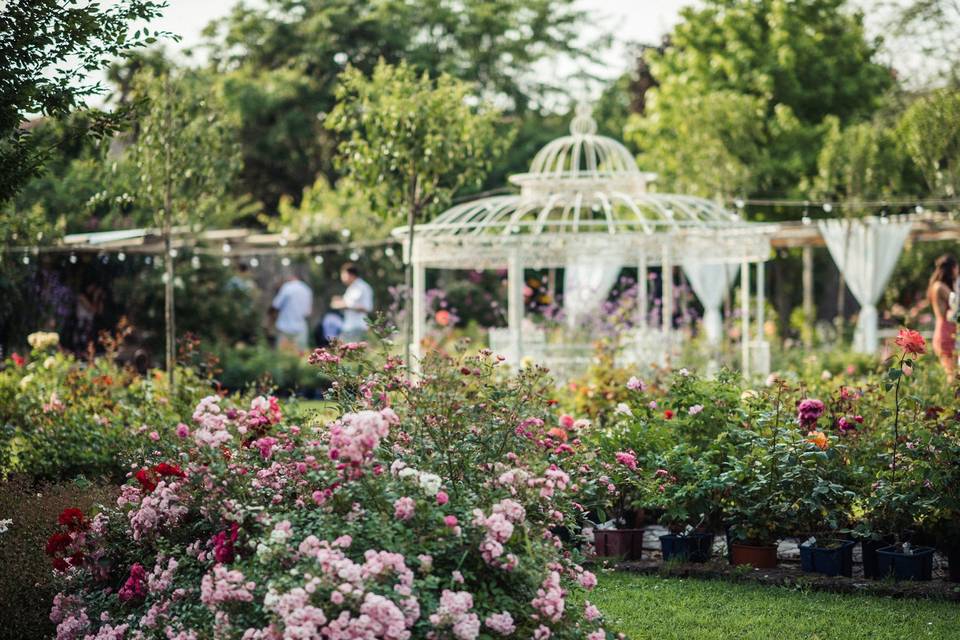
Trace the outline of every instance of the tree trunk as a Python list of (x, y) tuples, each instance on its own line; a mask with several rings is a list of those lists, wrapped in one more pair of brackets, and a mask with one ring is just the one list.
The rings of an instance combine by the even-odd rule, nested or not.
[(404, 317), (405, 329), (405, 361), (408, 378), (412, 369), (411, 355), (414, 332), (414, 322), (413, 311), (414, 305), (413, 294), (413, 247), (416, 215), (412, 203), (408, 210), (407, 225), (408, 229), (407, 246), (407, 258), (404, 271), (405, 290), (407, 294)]
[[(171, 146), (168, 140), (165, 146), (165, 159), (164, 168), (165, 182), (163, 216), (164, 260), (165, 273), (164, 294), (165, 346), (165, 365), (171, 394), (175, 394), (175, 370), (176, 362), (174, 296), (174, 258), (171, 251), (172, 247), (172, 219), (173, 213), (172, 190), (173, 169), (171, 161)], [(169, 92), (169, 76), (165, 76), (165, 83), (167, 87), (167, 102), (165, 111), (166, 129), (163, 135), (170, 136), (172, 129), (172, 122)]]

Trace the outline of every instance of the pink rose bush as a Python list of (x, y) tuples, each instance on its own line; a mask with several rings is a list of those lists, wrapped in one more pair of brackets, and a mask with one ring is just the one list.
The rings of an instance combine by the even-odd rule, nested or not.
[(362, 345), (315, 354), (312, 360), (331, 378), (340, 418), (299, 425), (286, 422), (275, 398), (257, 398), (244, 408), (216, 396), (202, 399), (188, 424), (155, 425), (179, 436), (158, 441), (148, 457), (134, 464), (115, 504), (102, 506), (98, 514), (70, 514), (63, 538), (82, 525), (84, 554), (61, 564), (62, 587), (51, 612), (59, 640), (202, 640), (384, 639), (473, 640), (480, 638), (607, 639), (598, 609), (569, 601), (572, 593), (592, 590), (597, 579), (578, 564), (578, 551), (561, 543), (561, 528), (579, 523), (580, 468), (574, 446), (560, 448), (546, 431), (557, 423), (542, 374), (533, 369), (513, 377), (499, 370), (499, 360), (487, 353), (458, 360), (436, 357), (425, 362), (423, 375), (411, 382), (397, 359), (374, 356)]

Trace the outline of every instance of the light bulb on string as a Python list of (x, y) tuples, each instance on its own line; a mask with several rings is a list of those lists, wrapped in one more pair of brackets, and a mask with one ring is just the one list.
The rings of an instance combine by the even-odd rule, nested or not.
[(341, 230), (341, 236), (345, 238), (349, 238), (351, 236), (351, 232), (350, 229), (345, 229)]
[(824, 202), (822, 206), (824, 212), (829, 213), (831, 212), (833, 208), (831, 203), (827, 202)]
[(232, 249), (231, 245), (227, 242), (224, 242), (222, 246), (222, 252), (225, 253), (229, 253)]
[(72, 253), (69, 256), (68, 261), (69, 259), (70, 264), (76, 264), (78, 260), (76, 254)]
[(192, 268), (197, 269), (199, 269), (201, 265), (201, 261), (199, 257), (200, 256), (193, 256), (191, 259), (191, 264)]
[(281, 261), (281, 265), (285, 267), (286, 267), (290, 266), (291, 262), (290, 258), (288, 257), (283, 257)]
[(30, 263), (30, 258), (28, 255), (24, 255), (22, 258), (22, 263), (25, 265), (29, 265)]
[(100, 260), (102, 264), (109, 264), (109, 255), (107, 254), (101, 254), (100, 256)]
[(314, 256), (314, 262), (318, 265), (319, 265), (323, 264), (324, 260), (323, 256), (319, 254), (318, 254)]
[(153, 260), (152, 256), (147, 255), (144, 259), (144, 263), (147, 264), (147, 265), (152, 264)]
[(250, 267), (255, 268), (259, 266), (259, 259), (256, 257), (252, 257), (249, 261)]
[(226, 257), (223, 257), (221, 261), (222, 266), (227, 267), (229, 267), (231, 263), (230, 259)]
[(352, 251), (349, 255), (350, 260), (355, 262), (359, 260), (360, 258), (360, 254), (356, 251)]
[(921, 214), (924, 212), (924, 208), (922, 204), (917, 204), (915, 207), (915, 211), (917, 214)]
[(384, 250), (384, 252), (385, 256), (389, 257), (393, 257), (395, 252), (392, 246), (387, 246)]
[(125, 253), (121, 251), (117, 255), (117, 260), (120, 262), (124, 262), (126, 258), (126, 257)]
[(176, 258), (178, 255), (178, 249), (172, 247), (169, 251), (169, 256), (172, 258)]
[(736, 200), (735, 198), (734, 204), (737, 209), (743, 209), (745, 205), (745, 201), (741, 198), (737, 198)]

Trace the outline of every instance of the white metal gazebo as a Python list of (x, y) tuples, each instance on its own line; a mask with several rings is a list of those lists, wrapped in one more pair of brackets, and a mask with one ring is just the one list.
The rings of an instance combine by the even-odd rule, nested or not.
[[(639, 346), (638, 361), (653, 362), (669, 357), (672, 334), (674, 270), (678, 267), (706, 274), (698, 293), (705, 308), (719, 315), (719, 304), (708, 303), (704, 294), (721, 287), (720, 298), (729, 286), (730, 269), (740, 266), (743, 366), (745, 374), (767, 368), (768, 350), (763, 339), (763, 271), (775, 225), (748, 223), (715, 201), (693, 196), (657, 193), (648, 189), (656, 174), (640, 172), (631, 153), (620, 142), (598, 135), (589, 108), (581, 105), (571, 123), (570, 134), (550, 142), (537, 153), (528, 173), (511, 176), (510, 182), (519, 187), (519, 193), (481, 198), (456, 205), (433, 220), (415, 227), (412, 251), (405, 258), (413, 263), (413, 355), (418, 356), (425, 329), (424, 297), (426, 269), (507, 269), (508, 282), (508, 322), (505, 355), (515, 364), (525, 355), (534, 355), (543, 338), (523, 335), (525, 269), (564, 268), (601, 263), (638, 267), (638, 312), (648, 337), (631, 346), (626, 336), (626, 349)], [(658, 327), (647, 326), (648, 292), (648, 268), (659, 267), (662, 272), (662, 317)], [(756, 339), (750, 340), (750, 265), (756, 265)], [(392, 232), (398, 239), (406, 239), (406, 226)]]

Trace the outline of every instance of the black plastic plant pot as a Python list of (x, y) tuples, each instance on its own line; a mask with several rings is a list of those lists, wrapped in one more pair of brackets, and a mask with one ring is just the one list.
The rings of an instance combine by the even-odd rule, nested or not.
[(853, 551), (856, 542), (845, 540), (826, 540), (814, 545), (800, 545), (801, 569), (806, 572), (817, 573), (828, 576), (841, 576), (852, 577)]
[(711, 559), (714, 536), (712, 533), (693, 533), (688, 535), (667, 534), (659, 537), (664, 561), (675, 560), (701, 563)]
[(877, 550), (877, 566), (880, 578), (891, 575), (898, 580), (928, 581), (932, 579), (932, 565), (934, 549), (929, 547), (918, 547), (912, 550), (912, 553), (903, 553), (897, 545), (892, 545)]

